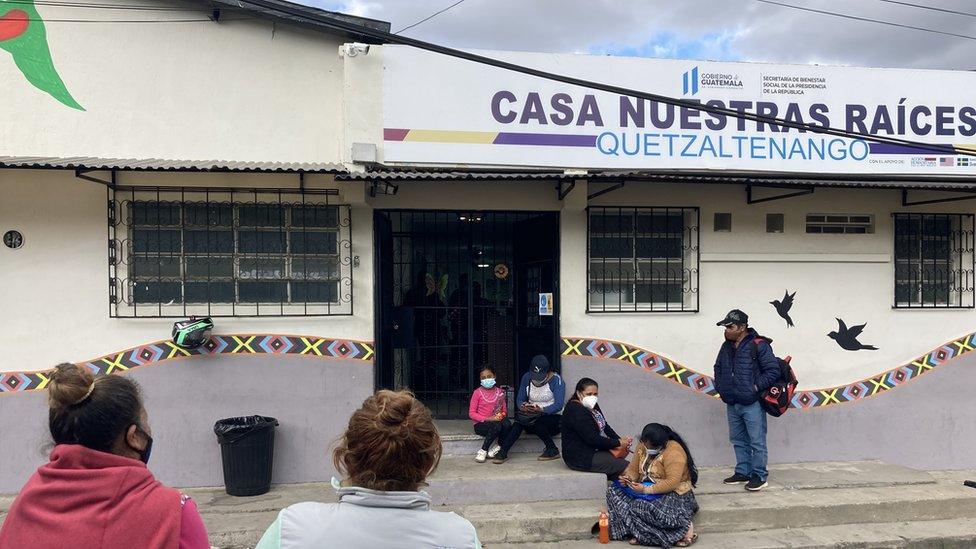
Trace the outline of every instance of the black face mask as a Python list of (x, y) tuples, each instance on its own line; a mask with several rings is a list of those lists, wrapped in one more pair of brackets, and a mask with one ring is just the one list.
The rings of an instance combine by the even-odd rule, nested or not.
[(136, 426), (136, 431), (140, 433), (145, 437), (147, 441), (143, 450), (139, 450), (130, 446), (133, 450), (139, 452), (139, 458), (144, 464), (148, 464), (153, 444), (153, 440), (152, 437), (138, 426)]

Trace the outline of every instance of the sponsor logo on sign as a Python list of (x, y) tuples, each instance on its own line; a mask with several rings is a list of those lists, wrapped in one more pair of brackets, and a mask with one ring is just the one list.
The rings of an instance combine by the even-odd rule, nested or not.
[(701, 88), (718, 89), (744, 89), (741, 77), (737, 74), (708, 72), (702, 72), (697, 65), (691, 69), (683, 73), (682, 84), (682, 91), (683, 95), (697, 95)]

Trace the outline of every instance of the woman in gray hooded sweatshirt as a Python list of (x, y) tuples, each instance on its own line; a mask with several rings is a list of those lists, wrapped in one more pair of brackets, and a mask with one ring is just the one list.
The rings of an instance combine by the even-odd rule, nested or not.
[(408, 392), (382, 390), (365, 400), (361, 408), (353, 413), (346, 430), (333, 453), (334, 466), (346, 479), (341, 483), (332, 479), (340, 502), (334, 503), (303, 502), (284, 508), (264, 534), (256, 549), (369, 548), (424, 548), (481, 549), (475, 529), (469, 521), (453, 513), (430, 510), (431, 497), (419, 489), (425, 485), (425, 480), (436, 468), (442, 453), (441, 441), (428, 409)]

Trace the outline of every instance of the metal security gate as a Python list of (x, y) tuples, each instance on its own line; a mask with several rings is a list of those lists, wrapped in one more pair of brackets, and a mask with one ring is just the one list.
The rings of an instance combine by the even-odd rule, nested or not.
[(515, 385), (534, 354), (544, 353), (557, 367), (556, 316), (539, 316), (538, 293), (555, 292), (558, 233), (558, 213), (401, 210), (376, 211), (375, 216), (377, 295), (377, 386), (383, 388), (410, 388), (439, 418), (466, 418), (469, 396), (479, 382), (478, 374), (484, 366), (496, 371), (498, 385)]

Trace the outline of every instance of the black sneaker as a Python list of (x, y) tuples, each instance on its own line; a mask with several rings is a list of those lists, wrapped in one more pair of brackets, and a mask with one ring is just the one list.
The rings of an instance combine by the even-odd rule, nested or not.
[(502, 464), (508, 461), (509, 458), (508, 455), (500, 452), (492, 459), (492, 463), (495, 464)]
[(729, 477), (723, 480), (724, 484), (729, 485), (740, 484), (749, 482), (752, 479), (748, 476), (736, 473)]
[(556, 448), (551, 448), (544, 450), (544, 452), (538, 456), (537, 461), (549, 461), (554, 460), (559, 458), (560, 456), (559, 450)]
[(753, 476), (746, 485), (746, 489), (750, 491), (758, 491), (762, 490), (768, 486), (768, 482), (759, 478), (758, 476)]

